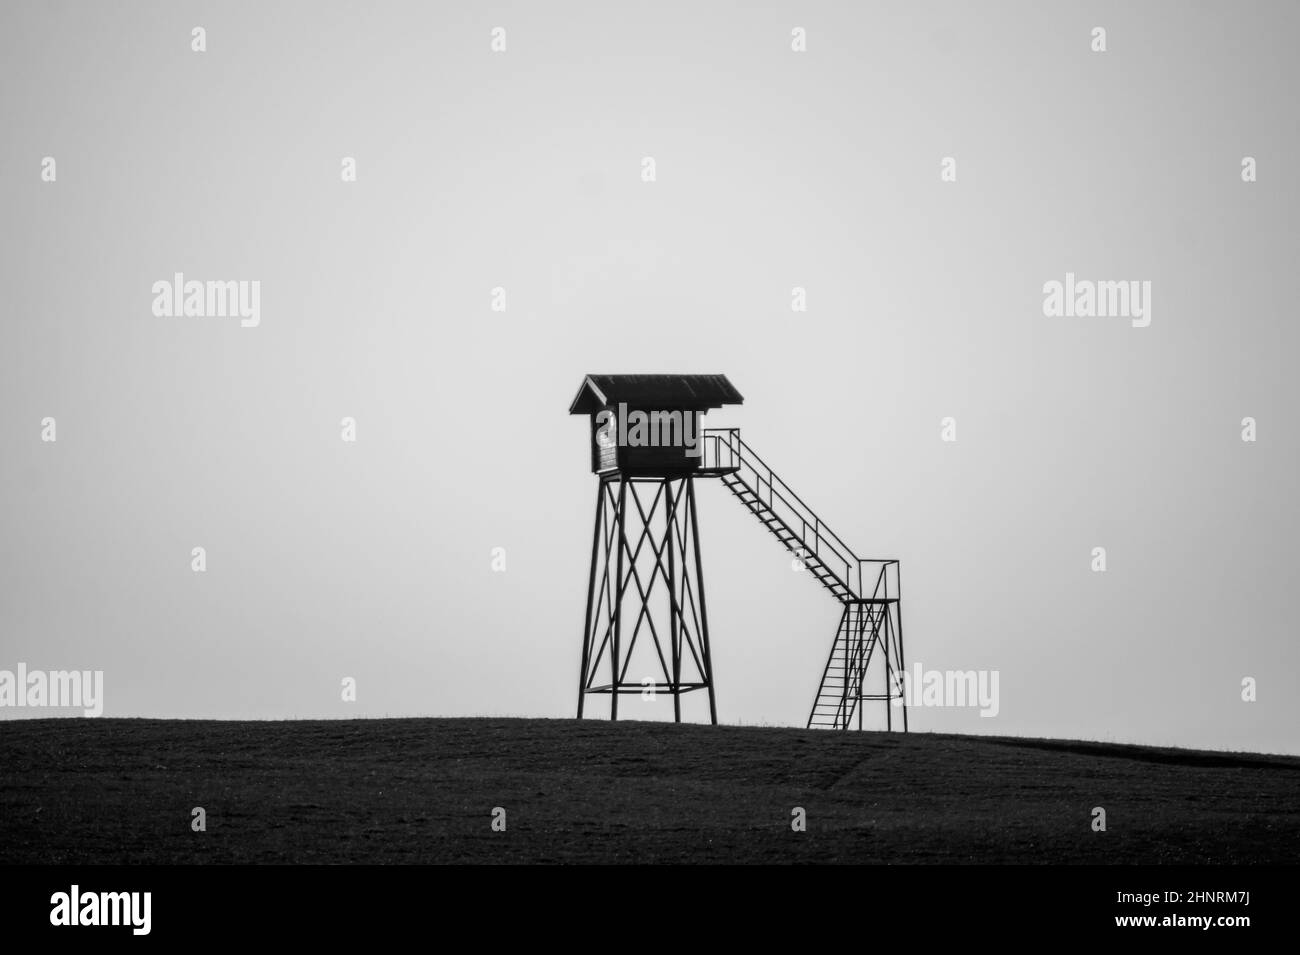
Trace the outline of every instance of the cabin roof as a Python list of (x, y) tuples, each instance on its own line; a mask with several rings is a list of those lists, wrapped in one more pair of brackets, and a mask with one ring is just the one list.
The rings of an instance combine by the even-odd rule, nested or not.
[(743, 402), (743, 397), (723, 374), (633, 374), (623, 375), (589, 374), (585, 378), (569, 409), (569, 414), (594, 414), (607, 406), (623, 403), (630, 407), (650, 410), (659, 409), (706, 410)]

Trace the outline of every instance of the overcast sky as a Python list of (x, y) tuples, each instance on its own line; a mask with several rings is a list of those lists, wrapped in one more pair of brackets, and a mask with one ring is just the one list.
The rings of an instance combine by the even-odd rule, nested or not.
[[(6, 4), (0, 12), (0, 668), (103, 669), (106, 716), (262, 718), (433, 715), (573, 715), (594, 495), (585, 423), (565, 411), (585, 372), (725, 372), (747, 401), (705, 420), (733, 426), (863, 556), (901, 558), (907, 657), (925, 668), (998, 670), (1001, 702), (994, 720), (973, 709), (916, 709), (912, 728), (1300, 753), (1296, 623), (1297, 324), (1297, 9), (1293, 4), (745, 3), (310, 4)], [(840, 611), (720, 485), (698, 489), (721, 721), (803, 725)], [(260, 322), (153, 314), (154, 282), (186, 279), (260, 282)], [(1044, 283), (1078, 279), (1151, 282), (1150, 320), (1044, 316)], [(623, 715), (662, 719), (672, 704), (626, 699)], [(1256, 158), (1258, 182), (1242, 182), (1242, 157)], [(807, 312), (791, 311), (792, 288), (806, 288)], [(1243, 678), (1258, 680), (1257, 702), (1241, 701)], [(1257, 419), (1257, 441), (1240, 439), (1245, 416)], [(57, 420), (57, 441), (41, 441), (43, 418)], [(356, 703), (341, 700), (343, 678), (357, 680)], [(206, 572), (192, 571), (192, 548), (206, 548)], [(341, 440), (342, 418), (356, 419), (356, 442)], [(951, 416), (958, 440), (942, 442), (940, 420)]]

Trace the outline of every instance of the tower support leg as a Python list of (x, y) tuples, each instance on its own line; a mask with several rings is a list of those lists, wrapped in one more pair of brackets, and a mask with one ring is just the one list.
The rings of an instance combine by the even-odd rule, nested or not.
[(578, 716), (584, 716), (586, 694), (610, 694), (610, 719), (618, 719), (620, 694), (671, 694), (674, 721), (682, 721), (684, 695), (696, 690), (707, 690), (710, 722), (717, 721), (695, 495), (692, 477), (634, 477), (616, 473), (602, 476), (597, 496), (580, 667)]

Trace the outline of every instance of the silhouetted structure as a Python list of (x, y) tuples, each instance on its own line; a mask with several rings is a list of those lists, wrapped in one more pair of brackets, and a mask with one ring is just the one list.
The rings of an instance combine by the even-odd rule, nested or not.
[[(611, 694), (611, 718), (617, 719), (619, 694), (652, 691), (672, 694), (675, 720), (681, 720), (681, 694), (707, 688), (711, 722), (717, 723), (694, 485), (697, 476), (723, 473), (715, 460), (705, 464), (699, 423), (707, 410), (744, 401), (723, 375), (588, 375), (571, 405), (570, 413), (591, 416), (591, 469), (599, 476), (578, 702), (578, 717), (582, 717), (586, 693)], [(654, 643), (660, 677), (627, 679), (632, 653), (645, 632)], [(609, 679), (598, 682), (607, 659)], [(661, 581), (662, 599), (654, 600)]]
[[(900, 700), (903, 729), (908, 725), (901, 676), (904, 670), (898, 560), (860, 560), (740, 437), (738, 429), (701, 429), (702, 416), (709, 410), (744, 401), (724, 375), (587, 375), (569, 411), (591, 417), (591, 469), (599, 477), (580, 674), (577, 715), (582, 718), (587, 693), (611, 695), (611, 719), (617, 719), (620, 693), (671, 693), (676, 721), (681, 721), (681, 693), (707, 688), (711, 723), (717, 718), (695, 494), (695, 478), (718, 478), (842, 605), (841, 617), (807, 725), (840, 729), (863, 726), (864, 701), (884, 702), (886, 728), (892, 729), (892, 700)], [(647, 633), (653, 643), (660, 677), (628, 678), (633, 650)], [(881, 693), (866, 692), (872, 661), (880, 658)]]

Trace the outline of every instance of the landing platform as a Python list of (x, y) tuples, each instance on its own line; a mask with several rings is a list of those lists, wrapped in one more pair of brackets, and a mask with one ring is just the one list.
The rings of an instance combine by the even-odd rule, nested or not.
[(689, 469), (665, 469), (661, 468), (647, 469), (629, 468), (605, 470), (597, 473), (603, 481), (616, 480), (621, 476), (630, 480), (647, 481), (677, 480), (685, 477), (714, 478), (736, 473), (741, 469), (737, 467), (704, 467)]

